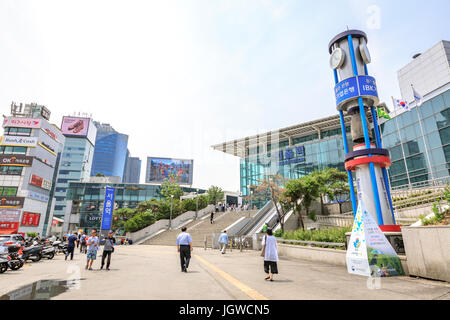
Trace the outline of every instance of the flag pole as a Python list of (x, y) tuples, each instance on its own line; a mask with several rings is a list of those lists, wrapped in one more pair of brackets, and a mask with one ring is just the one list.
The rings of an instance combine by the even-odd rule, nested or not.
[(419, 106), (415, 97), (415, 91), (412, 83), (411, 86), (411, 87), (413, 91), (413, 95), (415, 103), (416, 110), (418, 118), (420, 128), (422, 137), (424, 142), (425, 152), (429, 168), (431, 176), (431, 180), (433, 181), (434, 184), (434, 176), (428, 151), (428, 148), (424, 134), (422, 123), (420, 116), (419, 110)]
[(409, 174), (409, 170), (407, 165), (405, 153), (402, 139), (398, 123), (397, 114), (397, 109), (396, 104), (394, 100), (393, 96), (391, 96), (394, 108), (395, 111), (396, 109), (395, 116), (395, 120), (397, 131), (397, 132), (400, 142), (402, 153), (404, 163), (405, 167), (406, 174), (407, 176), (409, 189), (412, 189), (412, 186)]

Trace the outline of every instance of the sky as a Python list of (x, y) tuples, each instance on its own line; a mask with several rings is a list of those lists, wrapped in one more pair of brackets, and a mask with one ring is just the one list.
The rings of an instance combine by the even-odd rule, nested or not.
[(73, 0), (0, 0), (0, 113), (9, 116), (11, 101), (43, 104), (51, 110), (51, 122), (60, 125), (62, 116), (80, 112), (90, 113), (95, 120), (110, 124), (118, 131), (129, 135), (128, 147), (132, 155), (142, 158), (141, 183), (144, 179), (147, 156), (194, 159), (194, 187), (206, 188), (214, 184), (228, 191), (239, 191), (239, 158), (212, 150), (211, 145), (337, 114), (333, 92), (334, 80), (329, 64), (328, 42), (337, 34), (349, 28), (367, 32), (372, 61), (368, 72), (377, 79), (380, 98), (390, 104), (390, 96), (400, 97), (396, 71), (411, 61), (413, 55), (425, 51), (441, 40), (450, 40), (450, 0), (408, 1), (345, 0), (337, 1), (269, 0)]

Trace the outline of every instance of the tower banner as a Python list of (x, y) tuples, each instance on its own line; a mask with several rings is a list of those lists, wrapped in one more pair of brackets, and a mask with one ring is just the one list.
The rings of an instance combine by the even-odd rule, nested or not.
[(375, 277), (382, 277), (402, 275), (403, 271), (400, 259), (374, 219), (365, 208), (363, 203), (360, 199), (354, 222), (346, 256), (347, 268), (349, 273), (352, 274)]

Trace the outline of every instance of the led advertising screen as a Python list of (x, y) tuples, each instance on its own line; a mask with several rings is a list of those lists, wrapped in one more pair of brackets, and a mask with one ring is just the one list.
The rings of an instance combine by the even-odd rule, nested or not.
[(163, 182), (167, 180), (174, 182), (178, 184), (187, 185), (192, 185), (193, 175), (193, 160), (180, 159), (162, 158), (149, 157), (147, 160), (147, 166), (146, 183), (159, 183)]
[(89, 118), (69, 117), (65, 116), (62, 121), (61, 130), (63, 134), (63, 135), (72, 136), (87, 136), (88, 132), (90, 119)]

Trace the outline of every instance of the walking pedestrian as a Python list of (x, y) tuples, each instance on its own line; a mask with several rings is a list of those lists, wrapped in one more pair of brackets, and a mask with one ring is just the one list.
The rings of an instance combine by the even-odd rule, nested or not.
[(87, 240), (87, 261), (85, 269), (93, 270), (92, 269), (92, 265), (94, 260), (96, 260), (97, 253), (99, 245), (99, 240), (97, 236), (97, 230), (93, 229), (91, 233), (92, 236)]
[(210, 223), (213, 224), (214, 220), (214, 211), (211, 211), (210, 218)]
[(70, 254), (70, 260), (73, 260), (75, 246), (78, 238), (77, 237), (75, 234), (70, 234), (68, 238), (67, 251), (65, 256), (65, 260), (67, 260), (67, 258)]
[(187, 229), (188, 228), (184, 227), (180, 230), (182, 231), (177, 237), (176, 243), (178, 252), (180, 253), (181, 271), (187, 273), (187, 269), (188, 269), (191, 256), (191, 251), (193, 250), (192, 243), (192, 238), (190, 234), (186, 232)]
[(80, 245), (81, 235), (81, 231), (79, 234), (78, 232), (77, 239), (77, 249)]
[(80, 239), (80, 253), (86, 253), (86, 242), (87, 238), (86, 233), (85, 235), (82, 231)]
[(278, 274), (277, 262), (278, 262), (277, 244), (277, 240), (273, 235), (272, 229), (267, 229), (267, 235), (263, 237), (262, 243), (263, 249), (261, 255), (264, 256), (264, 272), (268, 275), (265, 280), (273, 281), (274, 274)]
[(106, 270), (110, 270), (110, 266), (111, 256), (114, 251), (115, 239), (113, 236), (113, 232), (111, 230), (108, 234), (108, 236), (105, 240), (104, 245), (102, 256), (101, 268), (102, 270), (105, 262), (106, 257), (107, 259)]
[(228, 242), (228, 237), (227, 232), (225, 229), (220, 236), (219, 239), (220, 249), (223, 255), (224, 253), (225, 255)]

